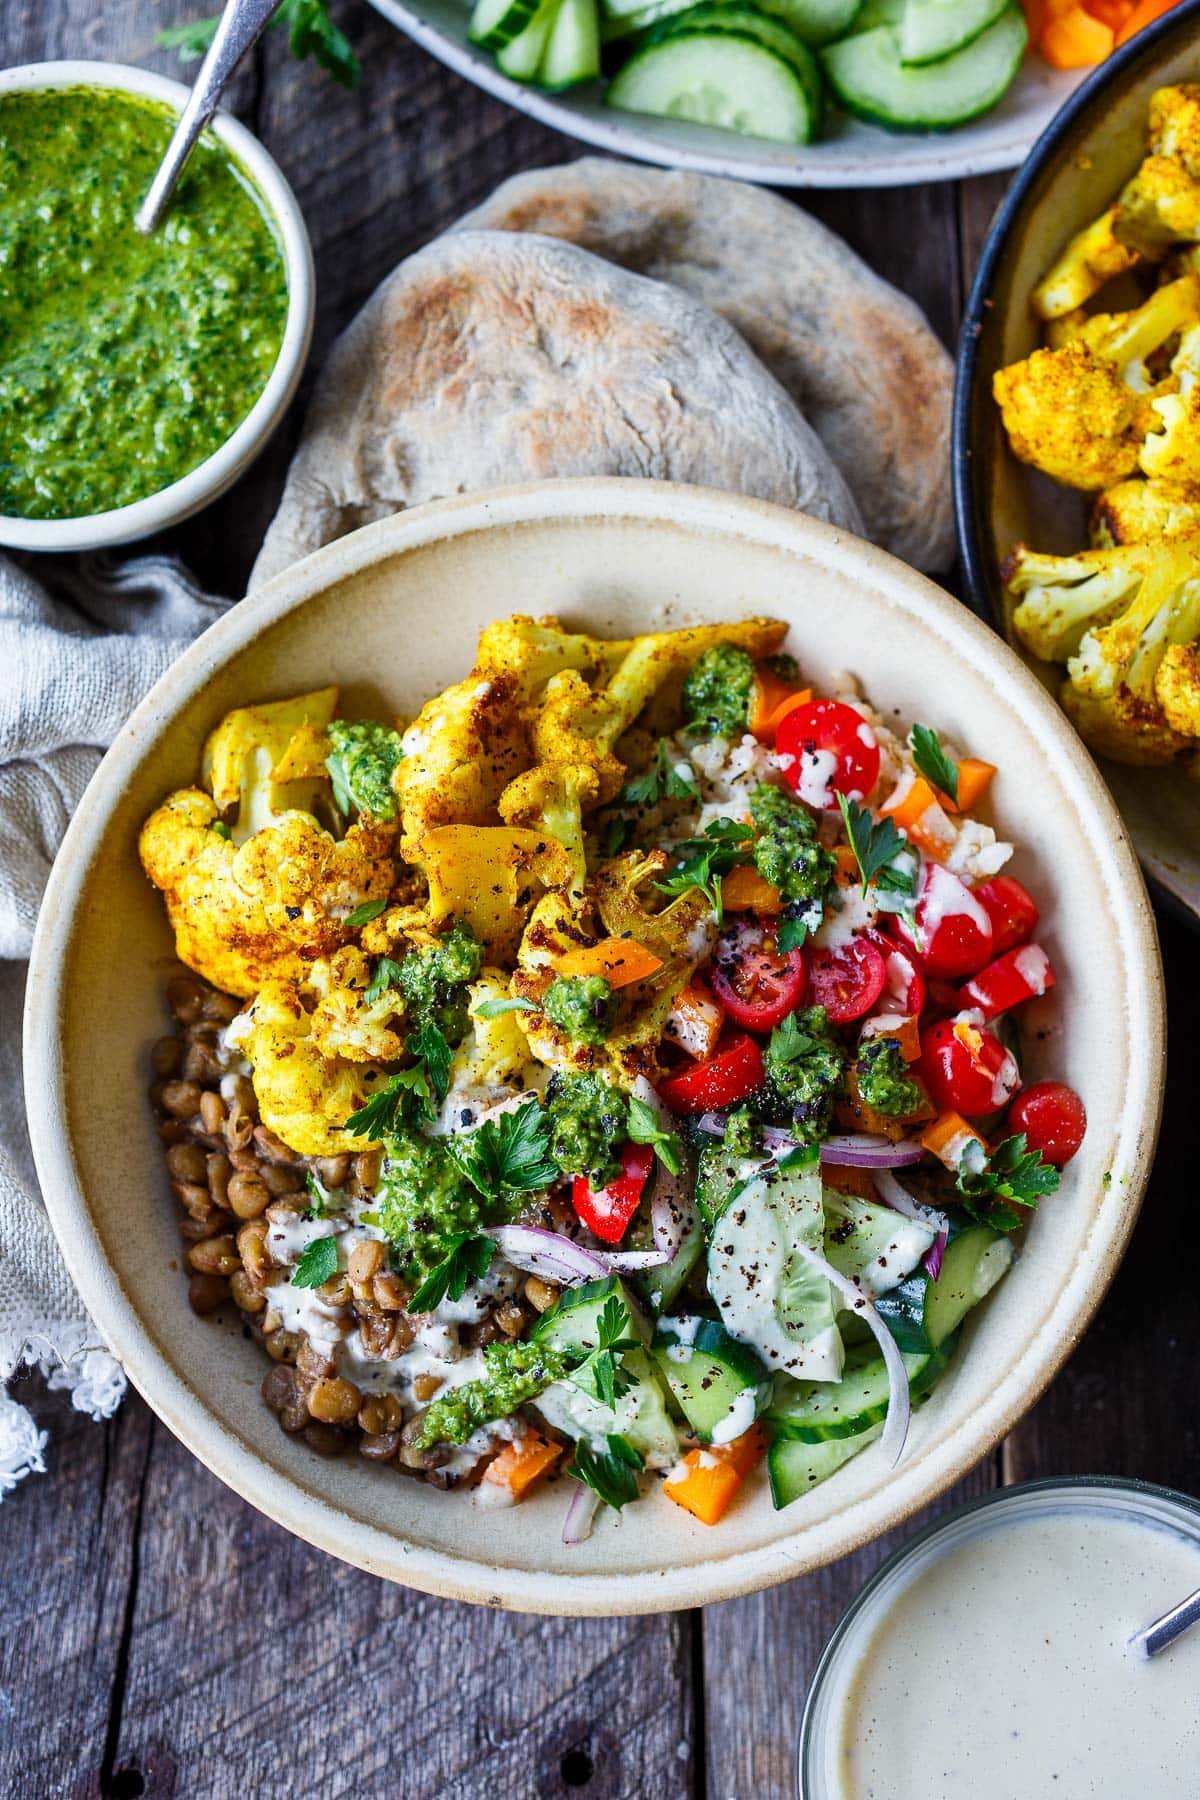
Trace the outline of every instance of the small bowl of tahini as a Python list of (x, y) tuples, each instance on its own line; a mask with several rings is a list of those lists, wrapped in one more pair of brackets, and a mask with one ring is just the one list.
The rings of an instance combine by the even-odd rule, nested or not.
[(313, 258), (299, 206), (273, 161), (247, 129), (220, 112), (195, 148), (159, 231), (141, 236), (133, 221), (188, 95), (179, 83), (132, 67), (61, 60), (0, 72), (0, 545), (46, 551), (90, 549), (132, 541), (185, 519), (225, 491), (261, 450), (293, 396), (310, 343), (314, 304)]
[(1151, 1657), (1132, 1640), (1200, 1587), (1200, 1501), (1142, 1482), (1086, 1477), (999, 1489), (934, 1522), (882, 1565), (847, 1611), (817, 1667), (804, 1710), (799, 1755), (799, 1800), (941, 1800), (968, 1794), (975, 1800), (1084, 1800), (1195, 1800), (1200, 1757), (1200, 1624)]

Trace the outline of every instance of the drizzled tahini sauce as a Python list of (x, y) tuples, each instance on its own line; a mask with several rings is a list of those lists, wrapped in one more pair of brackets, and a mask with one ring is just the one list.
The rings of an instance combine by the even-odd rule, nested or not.
[(875, 1628), (850, 1681), (842, 1714), (838, 1800), (1195, 1800), (1200, 1793), (1200, 1627), (1151, 1660), (1133, 1656), (1126, 1648), (1129, 1636), (1200, 1586), (1200, 1547), (1177, 1533), (1106, 1512), (1075, 1510), (1002, 1523), (941, 1554), (903, 1589)]

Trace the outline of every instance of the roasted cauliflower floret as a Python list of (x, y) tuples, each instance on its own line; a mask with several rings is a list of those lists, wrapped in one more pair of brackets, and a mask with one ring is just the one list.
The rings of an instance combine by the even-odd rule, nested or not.
[(1149, 154), (1111, 206), (1073, 239), (1033, 293), (1033, 307), (1043, 319), (1057, 319), (1081, 306), (1114, 277), (1146, 261), (1157, 262), (1176, 244), (1200, 240), (1200, 86), (1182, 85), (1157, 89), (1149, 105)]
[(503, 816), (511, 826), (525, 828), (525, 833), (550, 838), (561, 852), (568, 871), (567, 882), (546, 881), (547, 888), (569, 886), (571, 892), (581, 894), (587, 877), (583, 824), (584, 808), (595, 804), (598, 787), (597, 771), (587, 765), (543, 763), (524, 773), (506, 789), (500, 803)]
[(238, 817), (230, 827), (234, 843), (240, 845), (253, 833), (290, 812), (316, 813), (331, 793), (325, 768), (313, 767), (307, 747), (320, 740), (332, 720), (339, 696), (336, 686), (284, 700), (241, 708), (229, 712), (205, 742), (201, 775), (221, 812), (238, 805)]
[[(1067, 662), (1067, 679), (1059, 696), (1066, 711), (1091, 747), (1121, 763), (1163, 765), (1197, 745), (1176, 726), (1191, 717), (1188, 663), (1173, 657), (1159, 690), (1159, 679), (1170, 646), (1189, 646), (1200, 632), (1200, 537), (1181, 538), (1064, 558), (1034, 557), (1019, 551), (1008, 591), (1024, 595), (1013, 617), (1017, 633), (1036, 653)], [(1163, 703), (1163, 693), (1170, 697), (1171, 716)]]
[(1169, 643), (1155, 677), (1155, 695), (1170, 728), (1181, 735), (1200, 740), (1200, 654), (1194, 641), (1185, 644)]
[(139, 837), (139, 852), (147, 877), (163, 892), (180, 959), (217, 987), (241, 997), (252, 995), (271, 976), (299, 976), (312, 959), (331, 954), (354, 937), (348, 918), (366, 900), (386, 898), (393, 883), (392, 829), (375, 823), (353, 826), (340, 843), (305, 813), (292, 813), (255, 832), (238, 847), (223, 830), (215, 801), (197, 788), (173, 793), (147, 820)]
[(478, 980), (471, 984), (469, 1001), (470, 1029), (455, 1053), (451, 1071), (452, 1084), (457, 1085), (525, 1087), (525, 1070), (530, 1057), (528, 1042), (515, 1011), (504, 1011), (489, 1017), (482, 1009), (511, 1000), (509, 977), (501, 970), (485, 968)]
[(375, 980), (369, 959), (357, 946), (346, 946), (329, 958), (315, 960), (306, 980), (318, 999), (310, 1017), (310, 1039), (325, 1057), (357, 1062), (394, 1062), (405, 1054), (403, 1025), (405, 1012), (404, 998), (390, 981)]
[[(1148, 366), (1151, 357), (1200, 321), (1200, 277), (1188, 275), (1159, 289), (1140, 307), (1128, 313), (1095, 315), (1061, 348), (1035, 350), (1028, 358), (996, 373), (994, 391), (1013, 453), (1063, 484), (1087, 490), (1113, 486), (1136, 471), (1145, 438), (1160, 425), (1152, 401), (1158, 381)], [(1177, 387), (1178, 377), (1164, 369), (1165, 381)]]
[(523, 615), (514, 615), (486, 626), (479, 639), (475, 673), (484, 677), (506, 677), (515, 679), (521, 704), (527, 706), (534, 702), (552, 678), (566, 670), (578, 671), (588, 682), (607, 679), (620, 663), (629, 648), (629, 641), (615, 640), (608, 641), (565, 631), (555, 617), (536, 619)]
[(425, 833), (441, 825), (496, 823), (496, 804), (505, 787), (530, 761), (529, 737), (520, 712), (516, 677), (506, 674), (488, 678), (475, 673), (428, 701), (401, 739), (404, 756), (392, 778), (401, 808), (404, 853), (409, 861), (419, 861), (418, 842)]
[(1200, 494), (1195, 498), (1155, 480), (1132, 479), (1121, 483), (1099, 496), (1093, 508), (1090, 536), (1094, 548), (1107, 548), (1138, 543), (1152, 543), (1162, 538), (1200, 530)]
[(418, 840), (416, 851), (429, 883), (429, 901), (425, 917), (431, 925), (452, 917), (463, 918), (494, 956), (513, 954), (531, 909), (545, 891), (570, 888), (574, 880), (574, 866), (566, 849), (547, 829), (449, 824), (431, 829)]
[(370, 1062), (324, 1055), (312, 1035), (312, 1017), (305, 1005), (299, 982), (273, 979), (265, 982), (249, 1010), (237, 1023), (236, 1040), (250, 1064), (261, 1120), (292, 1150), (302, 1155), (322, 1156), (371, 1147), (366, 1139), (350, 1137), (343, 1128), (352, 1114), (361, 1108), (387, 1077), (386, 1072)]

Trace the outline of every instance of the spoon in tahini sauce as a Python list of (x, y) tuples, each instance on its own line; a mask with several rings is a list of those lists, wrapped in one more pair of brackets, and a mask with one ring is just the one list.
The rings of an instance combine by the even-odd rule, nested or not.
[(134, 219), (137, 230), (146, 236), (158, 229), (190, 153), (215, 113), (224, 87), (244, 55), (257, 41), (281, 5), (283, 0), (227, 0), (213, 39), (167, 149), (146, 196)]
[(1197, 1589), (1173, 1608), (1129, 1639), (1129, 1648), (1133, 1653), (1147, 1658), (1152, 1657), (1170, 1645), (1184, 1632), (1200, 1622), (1200, 1589)]

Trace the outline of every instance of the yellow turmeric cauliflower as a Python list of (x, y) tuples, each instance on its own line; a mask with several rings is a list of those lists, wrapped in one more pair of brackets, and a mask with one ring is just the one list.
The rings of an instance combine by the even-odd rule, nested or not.
[(351, 1136), (342, 1128), (388, 1077), (374, 1063), (323, 1054), (313, 1035), (313, 1016), (304, 1005), (304, 991), (297, 981), (270, 979), (261, 987), (250, 1009), (236, 1021), (232, 1036), (252, 1067), (252, 1080), (262, 1121), (294, 1152), (309, 1156), (325, 1156), (372, 1147), (368, 1140)]
[(325, 1057), (340, 1057), (353, 1062), (393, 1062), (404, 1056), (404, 999), (395, 986), (385, 985), (371, 997), (372, 971), (369, 959), (355, 946), (345, 946), (329, 958), (314, 961), (306, 981), (318, 998), (310, 1017), (310, 1039)]

